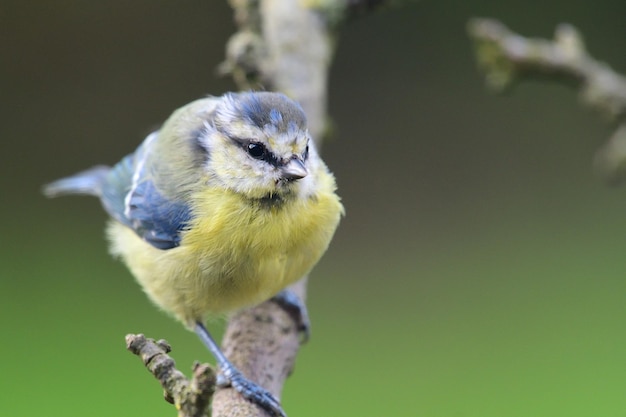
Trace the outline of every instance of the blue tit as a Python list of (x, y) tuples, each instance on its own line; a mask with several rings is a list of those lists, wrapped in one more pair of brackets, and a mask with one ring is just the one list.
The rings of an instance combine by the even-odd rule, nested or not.
[(190, 103), (175, 111), (159, 130), (149, 135), (133, 154), (128, 155), (113, 167), (99, 166), (49, 184), (44, 188), (45, 195), (86, 194), (98, 197), (110, 218), (107, 230), (112, 254), (122, 259), (153, 302), (196, 332), (214, 355), (227, 382), (245, 396), (276, 415), (284, 415), (279, 403), (269, 392), (243, 377), (222, 353), (203, 324), (207, 316), (232, 312), (267, 300), (309, 272), (327, 249), (343, 212), (334, 177), (320, 158), (308, 132), (305, 114), (299, 105), (282, 94), (269, 92), (244, 92), (204, 98)]

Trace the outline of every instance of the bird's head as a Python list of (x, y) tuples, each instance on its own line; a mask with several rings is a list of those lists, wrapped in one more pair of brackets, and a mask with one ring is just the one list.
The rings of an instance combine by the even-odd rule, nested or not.
[(206, 148), (207, 159), (205, 168), (211, 182), (247, 196), (254, 199), (283, 199), (305, 194), (315, 185), (314, 174), (317, 164), (317, 155), (306, 127), (306, 117), (301, 107), (294, 101), (279, 93), (261, 92), (234, 93), (222, 96), (210, 119), (205, 124), (205, 130), (200, 138), (201, 145)]

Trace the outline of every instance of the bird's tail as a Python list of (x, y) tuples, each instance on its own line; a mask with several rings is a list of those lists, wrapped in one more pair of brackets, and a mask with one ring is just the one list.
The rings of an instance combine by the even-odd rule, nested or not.
[(44, 195), (48, 197), (56, 197), (61, 195), (82, 194), (97, 196), (101, 195), (102, 186), (111, 167), (100, 165), (78, 173), (72, 176), (60, 179), (45, 185), (42, 190)]

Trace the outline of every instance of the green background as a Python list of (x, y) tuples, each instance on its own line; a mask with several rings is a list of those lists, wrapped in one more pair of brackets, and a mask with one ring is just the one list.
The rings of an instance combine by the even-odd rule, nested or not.
[[(566, 87), (542, 82), (527, 82), (505, 97), (487, 94), (474, 63), (464, 24), (470, 16), (495, 16), (525, 35), (551, 37), (556, 24), (568, 21), (584, 31), (591, 54), (626, 72), (625, 4), (622, 0), (574, 1), (422, 1), (357, 19), (342, 27), (330, 81), (330, 109), (336, 136), (324, 146), (325, 159), (337, 176), (347, 214), (327, 255), (311, 275), (309, 305), (314, 327), (312, 341), (301, 350), (295, 372), (286, 385), (283, 403), (290, 416), (345, 416), (512, 417), (521, 416), (626, 417), (626, 192), (603, 184), (590, 170), (593, 153), (611, 134), (611, 126), (599, 116), (579, 106), (576, 93)], [(234, 30), (231, 11), (223, 1), (192, 0), (78, 1), (0, 1), (0, 248), (0, 414), (8, 416), (174, 416), (176, 411), (162, 400), (160, 389), (138, 360), (124, 349), (124, 334), (134, 331), (169, 340), (180, 369), (189, 370), (194, 359), (210, 360), (195, 336), (151, 305), (123, 266), (108, 256), (102, 228), (106, 217), (95, 198), (45, 199), (39, 194), (40, 184), (100, 163), (112, 164), (131, 150), (175, 108), (204, 94), (220, 94), (235, 87), (229, 79), (215, 76), (228, 37)]]

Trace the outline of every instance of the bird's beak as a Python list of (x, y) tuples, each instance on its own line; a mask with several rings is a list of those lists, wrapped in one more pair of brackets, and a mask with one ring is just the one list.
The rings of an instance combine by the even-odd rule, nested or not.
[(286, 164), (281, 168), (281, 174), (283, 179), (288, 180), (296, 180), (301, 179), (308, 175), (308, 171), (305, 166), (303, 160), (297, 157), (294, 157)]

